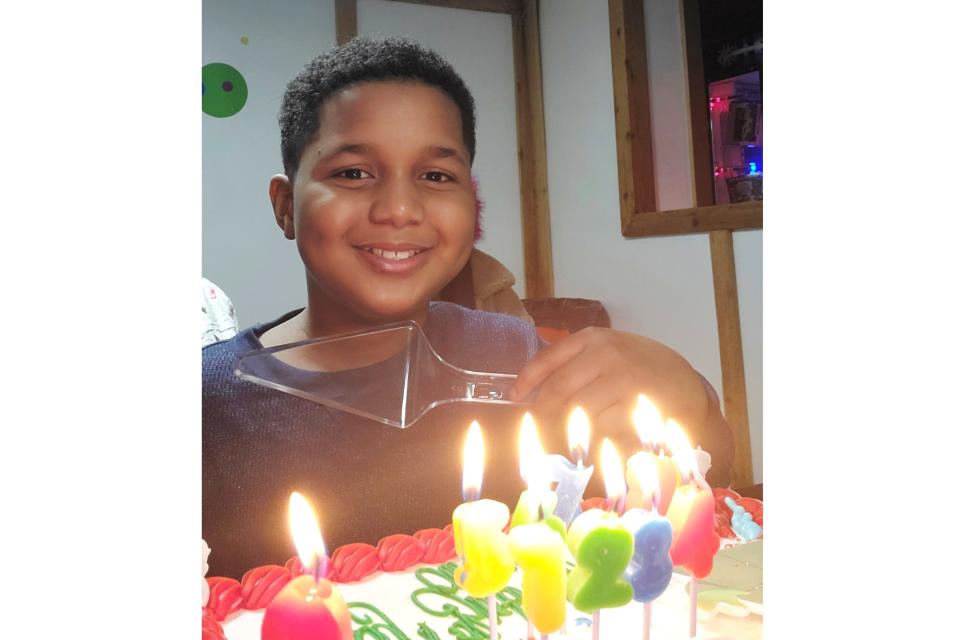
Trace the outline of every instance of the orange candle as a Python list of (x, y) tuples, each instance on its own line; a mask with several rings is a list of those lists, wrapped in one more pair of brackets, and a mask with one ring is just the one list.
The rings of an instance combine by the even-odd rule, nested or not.
[(626, 477), (629, 490), (626, 502), (626, 508), (652, 509), (653, 495), (644, 492), (642, 478), (646, 477), (652, 466), (657, 478), (658, 492), (657, 504), (660, 515), (666, 515), (676, 487), (679, 482), (679, 473), (676, 463), (672, 458), (665, 456), (663, 450), (666, 439), (666, 431), (661, 414), (655, 405), (644, 395), (640, 393), (632, 418), (643, 449), (628, 459)]
[(261, 639), (266, 640), (352, 640), (353, 633), (347, 604), (331, 582), (323, 577), (326, 565), (325, 550), (315, 516), (308, 502), (298, 492), (291, 493), (289, 513), (290, 523), (298, 553), (303, 566), (312, 568), (311, 574), (300, 576), (290, 581), (266, 608), (261, 628)]

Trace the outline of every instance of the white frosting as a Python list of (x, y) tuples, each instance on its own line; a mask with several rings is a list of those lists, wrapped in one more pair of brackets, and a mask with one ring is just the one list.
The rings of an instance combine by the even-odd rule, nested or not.
[[(348, 603), (360, 601), (372, 604), (388, 615), (409, 638), (417, 638), (418, 623), (425, 622), (442, 637), (449, 637), (445, 630), (453, 621), (449, 618), (437, 618), (425, 613), (411, 601), (410, 594), (422, 585), (415, 577), (413, 569), (400, 573), (379, 573), (359, 583), (339, 584), (337, 588)], [(737, 639), (742, 640), (760, 640), (762, 636), (762, 606), (745, 602), (743, 608), (722, 604), (710, 612), (699, 611), (698, 638), (705, 640)], [(689, 578), (680, 574), (674, 574), (672, 581), (663, 595), (654, 602), (652, 609), (651, 637), (657, 640), (688, 640), (689, 598), (686, 588)], [(600, 618), (600, 640), (635, 640), (640, 637), (643, 620), (642, 604), (632, 602), (623, 608), (602, 610)], [(222, 625), (228, 640), (259, 640), (263, 610), (254, 612), (246, 611)], [(551, 639), (558, 640), (564, 636), (578, 640), (591, 638), (591, 615), (577, 611), (568, 605), (566, 634), (551, 634)], [(501, 619), (499, 630), (501, 640), (521, 640), (527, 637), (527, 622), (516, 613)], [(511, 581), (512, 586), (520, 587), (520, 572)]]
[(202, 562), (202, 606), (205, 606), (209, 600), (210, 594), (209, 586), (205, 577), (208, 570), (208, 565), (207, 560), (210, 554), (210, 550), (206, 542), (201, 538), (202, 548), (201, 547)]

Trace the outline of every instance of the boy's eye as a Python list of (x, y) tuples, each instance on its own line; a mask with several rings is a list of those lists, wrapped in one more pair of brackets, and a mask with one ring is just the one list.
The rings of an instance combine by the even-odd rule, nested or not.
[(350, 168), (338, 172), (334, 175), (338, 177), (343, 177), (351, 180), (355, 180), (362, 179), (365, 177), (372, 177), (361, 169), (354, 168)]
[(444, 173), (437, 171), (431, 171), (426, 173), (422, 175), (429, 181), (438, 182), (448, 182), (453, 180), (452, 177)]

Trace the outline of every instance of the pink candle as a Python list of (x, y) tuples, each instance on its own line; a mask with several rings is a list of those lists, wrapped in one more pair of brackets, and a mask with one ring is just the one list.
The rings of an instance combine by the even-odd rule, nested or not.
[(671, 558), (675, 566), (682, 566), (691, 572), (698, 579), (706, 577), (712, 569), (713, 559), (720, 546), (720, 539), (714, 528), (714, 512), (715, 502), (710, 488), (699, 474), (691, 447), (682, 431), (672, 420), (668, 420), (668, 431), (671, 448), (685, 483), (677, 489), (666, 515), (673, 529), (673, 541), (670, 551)]
[(311, 573), (291, 580), (266, 608), (261, 628), (261, 640), (352, 640), (353, 633), (347, 604), (332, 583), (324, 578), (327, 565), (324, 546), (314, 513), (308, 502), (297, 492), (291, 493), (289, 513), (290, 525), (302, 566), (311, 568)]
[(312, 575), (302, 575), (289, 582), (266, 608), (261, 629), (261, 640), (351, 640), (353, 635), (347, 604), (331, 582), (323, 578), (317, 579)]

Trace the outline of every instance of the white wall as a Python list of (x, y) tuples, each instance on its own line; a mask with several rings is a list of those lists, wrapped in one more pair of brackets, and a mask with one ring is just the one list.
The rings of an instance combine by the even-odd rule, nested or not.
[[(548, 156), (548, 170), (556, 296), (598, 298), (609, 310), (614, 327), (652, 337), (678, 350), (721, 391), (722, 387), (708, 236), (703, 234), (660, 238), (623, 239), (620, 230), (608, 10), (606, 1), (553, 0), (541, 3), (541, 41)], [(686, 81), (678, 0), (645, 3), (646, 28), (658, 204), (663, 209), (693, 206)], [(755, 478), (762, 480), (762, 357), (761, 309), (762, 231), (736, 233), (735, 240)]]
[[(293, 242), (285, 240), (274, 220), (267, 192), (269, 177), (283, 171), (277, 118), (281, 97), (286, 85), (315, 54), (336, 44), (333, 0), (286, 0), (277, 4), (255, 0), (203, 0), (203, 64), (222, 61), (238, 69), (248, 83), (249, 98), (241, 111), (230, 118), (214, 118), (203, 113), (203, 275), (220, 286), (234, 302), (242, 327), (272, 319), (305, 303), (303, 270)], [(249, 43), (241, 44), (241, 36), (247, 36)]]

